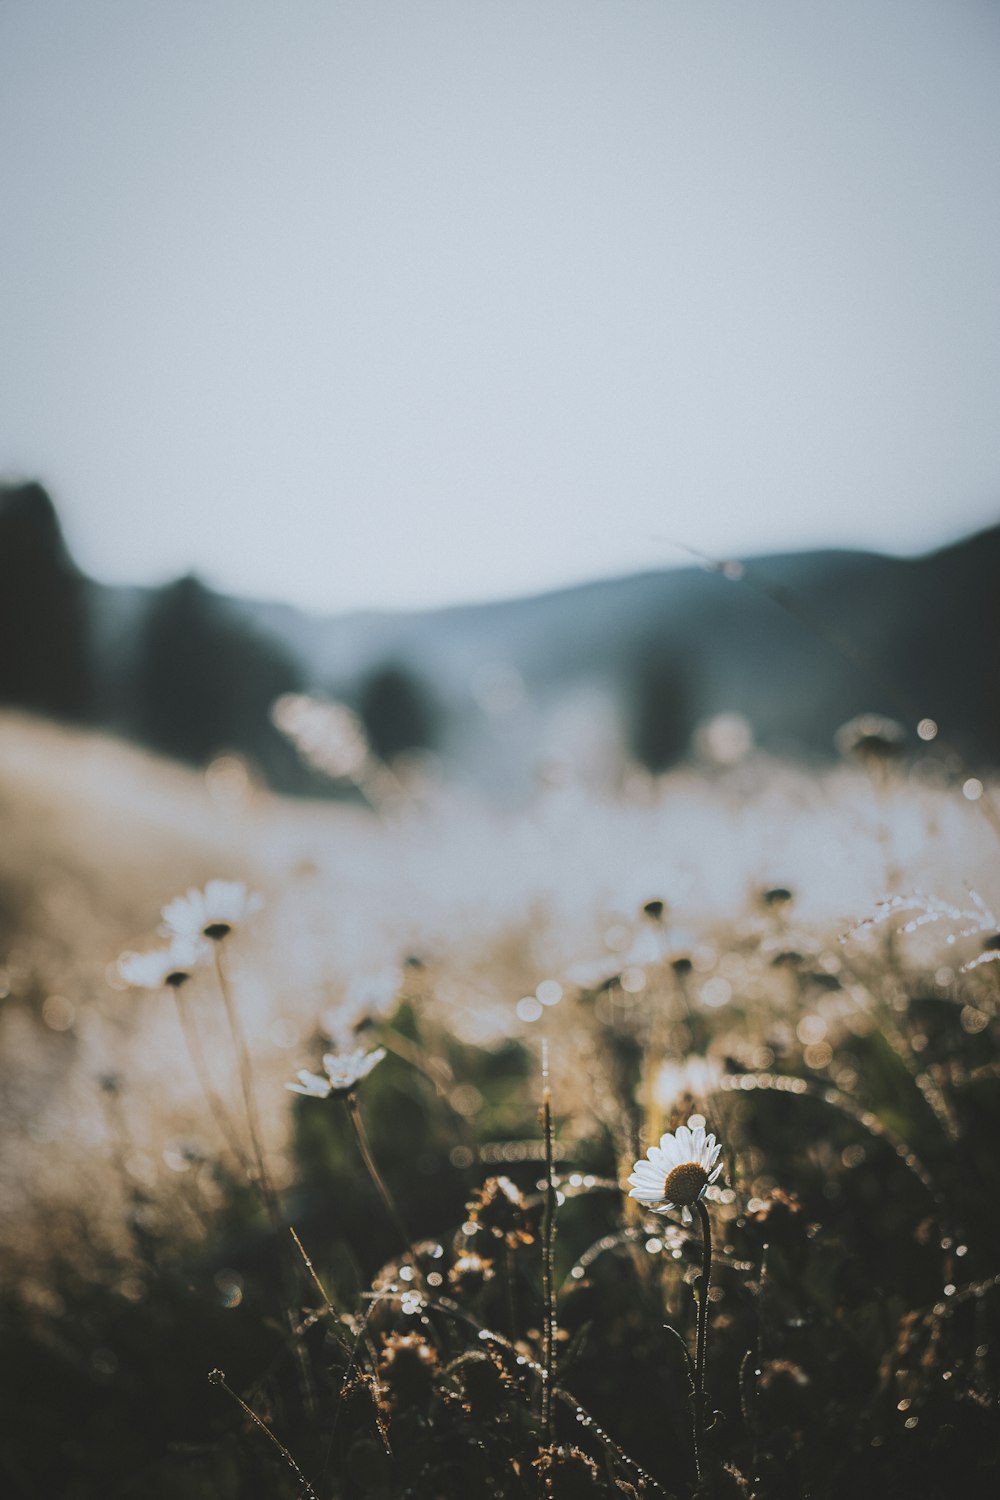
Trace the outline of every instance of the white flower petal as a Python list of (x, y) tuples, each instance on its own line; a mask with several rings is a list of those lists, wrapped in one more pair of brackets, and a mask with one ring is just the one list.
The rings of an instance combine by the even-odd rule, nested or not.
[(162, 988), (170, 977), (191, 973), (204, 956), (204, 951), (199, 943), (189, 938), (175, 938), (169, 946), (144, 953), (125, 953), (118, 959), (118, 969), (122, 978), (131, 986), (153, 990)]
[(634, 1192), (651, 1201), (662, 1201), (664, 1197), (664, 1184), (662, 1180), (652, 1181), (634, 1178), (629, 1178), (629, 1183)]
[(671, 1134), (664, 1134), (660, 1140), (660, 1150), (668, 1170), (681, 1163), (682, 1158), (675, 1137)]
[(367, 1053), (360, 1049), (342, 1054), (328, 1053), (323, 1056), (323, 1064), (327, 1077), (323, 1082), (327, 1092), (346, 1093), (355, 1087), (360, 1080), (367, 1076), (386, 1055), (385, 1049), (378, 1048)]
[(643, 1170), (652, 1174), (662, 1175), (663, 1165), (662, 1159), (659, 1163), (648, 1158), (644, 1157), (637, 1160), (634, 1164), (633, 1170)]
[(648, 1157), (638, 1158), (634, 1164), (633, 1170), (645, 1170), (649, 1172), (662, 1175), (665, 1162), (662, 1157), (658, 1161)]
[(656, 1193), (639, 1187), (635, 1187), (629, 1192), (629, 1197), (640, 1202), (651, 1203), (657, 1203), (662, 1202), (662, 1192)]
[(328, 1078), (301, 1069), (297, 1075), (300, 1082), (311, 1093), (317, 1097), (328, 1097), (330, 1090), (330, 1083)]
[(199, 938), (207, 927), (217, 923), (234, 927), (245, 921), (261, 907), (262, 901), (259, 896), (250, 894), (243, 883), (214, 879), (208, 882), (204, 890), (190, 888), (184, 896), (176, 898), (162, 909), (163, 931), (179, 937)]
[(124, 981), (131, 986), (139, 988), (159, 989), (165, 980), (165, 954), (162, 950), (148, 953), (126, 952), (119, 957), (117, 966), (119, 974)]

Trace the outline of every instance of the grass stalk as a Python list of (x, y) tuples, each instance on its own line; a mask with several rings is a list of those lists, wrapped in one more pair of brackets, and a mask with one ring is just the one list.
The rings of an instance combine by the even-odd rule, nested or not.
[(217, 943), (214, 950), (215, 969), (223, 1004), (236, 1053), (238, 1072), (252, 1150), (257, 1185), (275, 1232), (280, 1232), (282, 1225), (267, 1172), (261, 1140), (249, 1051), (222, 957), (221, 946)]
[[(542, 1120), (544, 1132), (546, 1180), (542, 1244), (542, 1271), (544, 1314), (543, 1345), (542, 1424), (544, 1445), (551, 1456), (554, 1445), (554, 1415), (553, 1394), (555, 1370), (555, 1305), (553, 1271), (553, 1250), (557, 1201), (554, 1172), (553, 1129), (548, 1070), (547, 1043), (543, 1043), (543, 1087)], [(547, 1489), (551, 1487), (551, 1465), (546, 1472)]]
[(408, 1231), (389, 1189), (376, 1163), (362, 1118), (356, 1093), (352, 1090), (344, 1100), (360, 1154), (373, 1183), (408, 1255), (412, 1266), (415, 1281), (424, 1289), (424, 1281)]
[(227, 1145), (244, 1172), (249, 1176), (248, 1164), (236, 1130), (214, 1086), (199, 1034), (187, 1004), (182, 988), (174, 986), (171, 990), (189, 1057), (211, 1113)]
[(275, 1434), (258, 1415), (227, 1383), (223, 1371), (215, 1369), (210, 1372), (208, 1377), (210, 1382), (221, 1387), (238, 1404), (245, 1414), (265, 1435), (277, 1449), (286, 1463), (294, 1473), (299, 1484), (310, 1500), (318, 1500), (317, 1493), (300, 1468), (293, 1456)]
[(712, 1259), (712, 1239), (710, 1217), (703, 1200), (699, 1199), (696, 1205), (701, 1224), (703, 1239), (703, 1253), (702, 1272), (698, 1288), (697, 1338), (695, 1372), (695, 1428), (696, 1450), (700, 1460), (701, 1443), (704, 1432), (706, 1400), (705, 1390), (708, 1332), (708, 1312)]

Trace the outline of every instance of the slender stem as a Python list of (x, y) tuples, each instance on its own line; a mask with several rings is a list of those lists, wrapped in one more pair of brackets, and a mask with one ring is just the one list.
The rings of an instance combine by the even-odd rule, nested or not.
[(691, 1422), (692, 1443), (695, 1472), (695, 1482), (699, 1483), (701, 1479), (700, 1453), (696, 1423), (696, 1387), (695, 1366), (686, 1342), (670, 1324), (663, 1324), (664, 1330), (680, 1348), (683, 1354), (688, 1385), (689, 1407)]
[(756, 1405), (758, 1393), (758, 1382), (763, 1366), (765, 1352), (766, 1320), (766, 1293), (769, 1288), (768, 1269), (769, 1243), (765, 1242), (762, 1247), (758, 1296), (757, 1344), (753, 1370), (753, 1396), (754, 1406), (752, 1464), (752, 1477), (755, 1487), (760, 1485), (759, 1425), (756, 1412)]
[[(256, 1186), (276, 1238), (282, 1235), (285, 1225), (267, 1170), (261, 1141), (249, 1051), (222, 958), (221, 942), (214, 943), (214, 961), (217, 980), (236, 1054), (241, 1089), (251, 1144), (255, 1171), (249, 1171), (242, 1153), (240, 1157), (249, 1180)], [(294, 1335), (295, 1321), (291, 1308), (284, 1304), (281, 1311), (292, 1338), (292, 1350), (302, 1396), (307, 1412), (311, 1415), (315, 1413), (315, 1393), (305, 1352), (300, 1341)]]
[(510, 1245), (504, 1241), (502, 1256), (500, 1260), (502, 1274), (505, 1308), (509, 1337), (512, 1342), (517, 1339), (518, 1314), (514, 1278), (514, 1266), (513, 1255)]
[(237, 1058), (239, 1076), (257, 1176), (257, 1185), (262, 1196), (274, 1229), (278, 1231), (282, 1226), (270, 1185), (261, 1144), (249, 1053), (222, 958), (220, 945), (216, 942), (214, 955), (217, 978)]
[(545, 1205), (542, 1244), (542, 1269), (544, 1312), (543, 1355), (544, 1375), (542, 1389), (542, 1426), (545, 1446), (550, 1456), (550, 1463), (546, 1473), (546, 1489), (551, 1492), (551, 1456), (554, 1444), (553, 1397), (554, 1368), (555, 1302), (553, 1291), (553, 1247), (557, 1201), (553, 1165), (553, 1132), (550, 1091), (548, 1081), (547, 1048), (543, 1052), (543, 1095), (542, 1116), (544, 1131), (546, 1176)]
[(227, 1384), (224, 1373), (217, 1369), (210, 1372), (208, 1378), (211, 1383), (222, 1387), (233, 1400), (240, 1406), (244, 1413), (274, 1445), (295, 1475), (300, 1485), (310, 1500), (319, 1500), (315, 1489), (305, 1476), (290, 1452), (271, 1429), (245, 1401)]
[(308, 1273), (319, 1293), (325, 1305), (326, 1310), (335, 1320), (338, 1316), (337, 1311), (319, 1276), (313, 1263), (293, 1226), (289, 1226), (289, 1232), (297, 1248)]
[(423, 1279), (408, 1232), (387, 1185), (380, 1172), (374, 1158), (361, 1115), (356, 1093), (352, 1091), (345, 1096), (344, 1100), (361, 1156), (386, 1210), (398, 1233), (412, 1264), (414, 1276), (422, 1286)]
[(712, 1242), (710, 1216), (704, 1203), (700, 1198), (696, 1205), (700, 1219), (703, 1236), (703, 1265), (698, 1290), (697, 1343), (695, 1379), (695, 1421), (696, 1449), (700, 1451), (705, 1419), (705, 1383), (708, 1325), (708, 1311), (712, 1257)]
[(242, 1168), (247, 1171), (247, 1163), (235, 1130), (214, 1087), (198, 1033), (181, 988), (176, 986), (171, 988), (189, 1056), (214, 1119), (227, 1144)]

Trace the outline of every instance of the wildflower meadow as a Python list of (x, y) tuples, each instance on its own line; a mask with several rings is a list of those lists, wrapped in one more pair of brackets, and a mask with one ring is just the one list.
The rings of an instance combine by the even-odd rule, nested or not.
[(1000, 277), (1000, 0), (0, 0), (0, 1500), (1000, 1500)]
[(4, 1493), (131, 1500), (380, 1497), (987, 1495), (996, 1493), (1000, 1309), (997, 1018), (996, 820), (989, 783), (870, 722), (846, 736), (840, 765), (816, 771), (753, 758), (726, 770), (687, 768), (596, 795), (567, 780), (546, 786), (522, 813), (500, 816), (447, 789), (399, 796), (381, 812), (277, 798), (228, 766), (187, 773), (103, 739), (8, 716), (0, 726), (4, 815), (3, 1115)]

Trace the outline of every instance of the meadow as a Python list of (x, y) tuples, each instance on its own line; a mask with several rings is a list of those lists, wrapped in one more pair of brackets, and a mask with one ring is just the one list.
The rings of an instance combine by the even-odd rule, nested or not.
[[(460, 788), (398, 783), (377, 807), (276, 798), (231, 756), (195, 774), (99, 736), (9, 715), (0, 718), (0, 1262), (3, 1266), (0, 1469), (6, 1495), (72, 1500), (187, 1500), (631, 1496), (987, 1496), (1000, 1482), (1000, 1232), (997, 823), (993, 794), (935, 746), (860, 738), (834, 767), (794, 767), (755, 756), (597, 787), (564, 768), (518, 813), (492, 811)], [(629, 1196), (629, 1177), (663, 1137), (687, 1174), (669, 1208)]]

